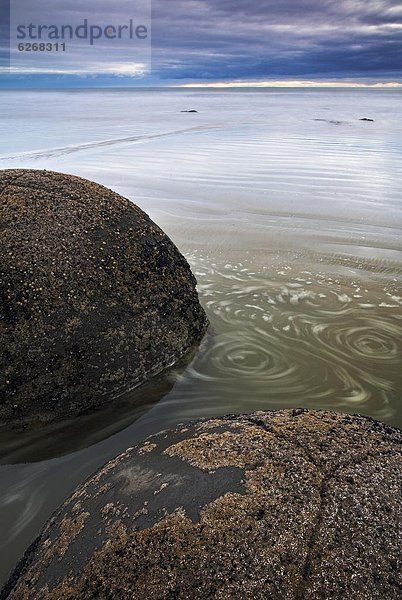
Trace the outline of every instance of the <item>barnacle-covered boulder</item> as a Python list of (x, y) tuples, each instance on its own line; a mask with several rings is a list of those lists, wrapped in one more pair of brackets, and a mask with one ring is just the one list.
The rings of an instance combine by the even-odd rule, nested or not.
[(203, 337), (208, 321), (198, 301), (195, 279), (185, 259), (164, 232), (136, 205), (105, 187), (78, 177), (48, 171), (28, 170), (0, 170), (0, 424), (26, 425), (74, 416), (108, 402), (113, 398), (138, 385), (177, 361)]
[(44, 600), (107, 599), (179, 599), (242, 598), (257, 599), (342, 598), (399, 600), (402, 583), (400, 525), (402, 518), (401, 480), (402, 476), (401, 432), (365, 417), (298, 409), (224, 417), (183, 425), (155, 436), (121, 454), (81, 485), (52, 517), (13, 572), (0, 597), (16, 600), (39, 598)]

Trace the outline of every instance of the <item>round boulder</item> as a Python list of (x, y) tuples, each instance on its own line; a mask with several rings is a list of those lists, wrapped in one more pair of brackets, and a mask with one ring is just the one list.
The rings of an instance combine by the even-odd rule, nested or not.
[(402, 474), (401, 432), (369, 418), (298, 409), (225, 417), (183, 425), (157, 435), (111, 461), (78, 489), (53, 516), (13, 572), (2, 593), (2, 598), (67, 600), (101, 598), (139, 599), (206, 598), (294, 599), (309, 598), (399, 599), (402, 584), (400, 524), (402, 520), (401, 478)]
[(0, 172), (0, 416), (2, 425), (24, 425), (71, 417), (103, 404), (146, 381), (152, 376), (174, 363), (202, 338), (207, 326), (206, 316), (198, 301), (195, 279), (185, 259), (164, 232), (141, 210), (130, 201), (102, 186), (74, 176), (45, 171), (27, 170), (5, 170)]

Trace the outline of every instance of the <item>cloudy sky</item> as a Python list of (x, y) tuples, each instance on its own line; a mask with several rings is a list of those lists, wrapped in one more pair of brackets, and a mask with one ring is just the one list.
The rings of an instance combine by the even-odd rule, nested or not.
[[(51, 81), (57, 85), (128, 85), (187, 85), (191, 83), (264, 82), (301, 81), (343, 81), (363, 83), (402, 82), (402, 0), (152, 0), (152, 67), (148, 59), (146, 44), (134, 46), (131, 40), (99, 41), (96, 49), (81, 41), (71, 45), (68, 57), (44, 61), (43, 56), (28, 63), (26, 55), (14, 52), (11, 73), (6, 73), (3, 65), (3, 85), (12, 82), (17, 85), (44, 84)], [(51, 22), (79, 24), (86, 17), (93, 23), (123, 25), (132, 17), (136, 23), (147, 18), (148, 0), (113, 0), (91, 0), (87, 10), (82, 0), (63, 0), (50, 19), (48, 0), (38, 0), (34, 3), (37, 14), (28, 13), (26, 0), (10, 0), (19, 3), (20, 10), (15, 12), (20, 22)]]

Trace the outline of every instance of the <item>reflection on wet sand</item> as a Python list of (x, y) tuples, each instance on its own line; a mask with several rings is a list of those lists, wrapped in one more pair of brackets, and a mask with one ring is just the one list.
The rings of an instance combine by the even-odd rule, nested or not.
[(197, 349), (193, 349), (184, 359), (175, 365), (174, 370), (170, 369), (139, 388), (126, 393), (108, 405), (71, 420), (54, 423), (31, 430), (21, 431), (12, 430), (0, 433), (0, 464), (15, 464), (25, 462), (34, 462), (47, 460), (84, 449), (112, 436), (132, 424), (170, 392), (179, 373), (184, 370), (187, 363), (193, 356)]

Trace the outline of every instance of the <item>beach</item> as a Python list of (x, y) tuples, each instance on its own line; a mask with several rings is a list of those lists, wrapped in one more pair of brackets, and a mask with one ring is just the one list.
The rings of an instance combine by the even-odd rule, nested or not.
[(0, 167), (45, 169), (78, 175), (103, 184), (135, 202), (167, 233), (188, 260), (197, 279), (200, 298), (212, 327), (190, 363), (178, 366), (144, 392), (140, 409), (126, 398), (119, 409), (106, 411), (71, 428), (49, 430), (46, 436), (32, 434), (17, 440), (10, 434), (1, 443), (0, 487), (2, 576), (2, 580), (51, 513), (71, 491), (106, 460), (161, 429), (200, 417), (298, 407), (360, 413), (401, 428), (402, 272), (402, 92), (397, 90), (335, 89), (193, 90), (189, 89), (127, 90), (3, 91), (0, 97), (0, 113), (3, 126), (0, 150)]

